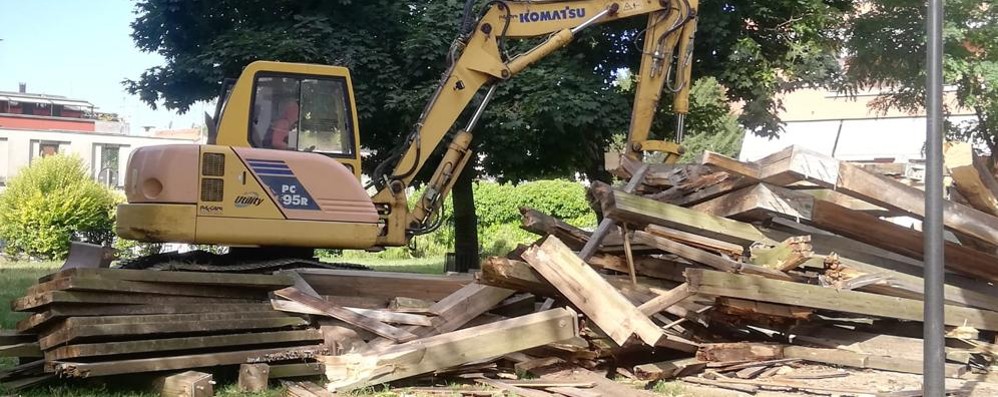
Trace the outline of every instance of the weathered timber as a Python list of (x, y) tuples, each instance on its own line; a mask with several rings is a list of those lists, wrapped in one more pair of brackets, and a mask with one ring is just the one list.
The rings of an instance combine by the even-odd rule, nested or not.
[(568, 397), (601, 397), (604, 395), (596, 391), (585, 389), (576, 388), (574, 387), (558, 386), (556, 387), (549, 387), (544, 389), (547, 391)]
[(8, 345), (0, 345), (0, 357), (42, 357), (42, 353), (37, 342), (27, 342)]
[(645, 232), (658, 236), (667, 238), (687, 245), (725, 255), (733, 259), (737, 259), (743, 255), (744, 247), (723, 241), (709, 238), (695, 234), (657, 225), (650, 225), (645, 228)]
[(417, 336), (409, 332), (389, 325), (370, 317), (353, 312), (324, 300), (307, 295), (292, 286), (281, 290), (274, 291), (275, 295), (300, 303), (323, 313), (324, 315), (329, 316), (374, 333), (380, 336), (388, 338), (398, 342), (406, 341), (416, 339)]
[(230, 273), (137, 270), (117, 269), (74, 268), (57, 272), (40, 278), (38, 283), (43, 283), (54, 279), (75, 277), (97, 278), (130, 281), (139, 281), (172, 284), (181, 284), (227, 286), (268, 289), (288, 287), (292, 285), (292, 281), (284, 276)]
[[(431, 325), (427, 327), (410, 326), (404, 329), (422, 338), (447, 333), (458, 329), (464, 326), (515, 293), (515, 290), (473, 283), (465, 286), (431, 306), (430, 310), (438, 315), (431, 319)], [(390, 345), (391, 341), (387, 339), (379, 339), (369, 342), (369, 346), (373, 348), (380, 348)]]
[(778, 317), (805, 320), (812, 317), (814, 310), (797, 306), (776, 304), (731, 298), (718, 297), (716, 300), (717, 305), (715, 309), (723, 313), (731, 315), (752, 317), (760, 315), (770, 317)]
[(547, 283), (539, 273), (524, 262), (500, 257), (489, 257), (483, 262), (481, 272), (478, 276), (479, 282), (486, 285), (526, 292), (539, 296), (553, 297), (560, 295), (557, 290)]
[(590, 233), (566, 223), (561, 220), (533, 209), (526, 207), (521, 207), (521, 228), (528, 231), (542, 236), (553, 235), (557, 237), (573, 249), (581, 249), (589, 239)]
[[(922, 278), (888, 270), (872, 269), (865, 271), (854, 268), (858, 263), (838, 258), (836, 268), (826, 271), (826, 277), (834, 277), (832, 285), (838, 288), (853, 289), (885, 295), (921, 300), (924, 294), (924, 283)], [(949, 304), (972, 307), (994, 311), (998, 311), (998, 297), (991, 293), (983, 293), (976, 290), (963, 288), (948, 284), (944, 284), (944, 300)], [(875, 279), (861, 284), (856, 283), (871, 276)]]
[(322, 295), (359, 296), (381, 299), (383, 303), (380, 307), (385, 307), (388, 301), (398, 296), (432, 301), (438, 301), (474, 281), (471, 275), (426, 275), (406, 273), (344, 270), (305, 269), (296, 270), (309, 285)]
[[(668, 259), (646, 256), (635, 258), (635, 269), (638, 275), (658, 279), (679, 282), (685, 282), (683, 271), (691, 265), (684, 260), (677, 257), (674, 259)], [(624, 273), (628, 271), (627, 267), (619, 257), (611, 255), (597, 255), (590, 259), (589, 264), (597, 268)]]
[[(431, 325), (430, 318), (425, 316), (413, 314), (392, 312), (385, 310), (378, 310), (358, 308), (344, 307), (348, 311), (383, 322), (395, 324), (428, 326)], [(327, 315), (322, 311), (298, 302), (273, 299), (270, 303), (275, 310), (286, 312), (317, 315)]]
[[(774, 186), (762, 184), (750, 187), (703, 204), (701, 209), (719, 216), (758, 220), (775, 215), (806, 221), (822, 229), (919, 260), (923, 258), (923, 239), (921, 233), (862, 212), (849, 209), (805, 194)], [(998, 261), (998, 256), (991, 255), (951, 242), (946, 242), (945, 256), (948, 268), (965, 274), (998, 280), (998, 268), (992, 265)]]
[(334, 397), (335, 395), (327, 390), (312, 382), (304, 382), (298, 381), (294, 382), (290, 381), (283, 381), (281, 382), (285, 389), (284, 397)]
[[(923, 357), (923, 340), (916, 338), (903, 337), (885, 334), (878, 334), (851, 330), (839, 327), (807, 327), (807, 328), (795, 331), (795, 340), (805, 344), (828, 348), (833, 348), (863, 354), (904, 359), (919, 362)], [(964, 361), (972, 350), (947, 347), (946, 352), (947, 359), (951, 361)]]
[[(828, 310), (915, 321), (922, 321), (922, 301), (873, 294), (865, 292), (838, 290), (812, 285), (770, 279), (754, 276), (732, 274), (700, 269), (688, 269), (686, 273), (690, 289), (698, 294), (729, 297), (808, 307)], [(958, 307), (947, 305), (945, 309), (945, 324), (955, 326), (967, 326), (987, 330), (998, 330), (998, 313), (986, 310)]]
[(237, 384), (239, 390), (246, 392), (263, 392), (268, 388), (270, 368), (268, 364), (261, 363), (255, 364), (241, 364), (240, 366)]
[[(580, 251), (578, 255), (584, 261), (588, 261), (599, 249), (604, 237), (612, 231), (617, 229), (617, 221), (608, 217), (604, 217), (597, 226), (584, 246)], [(623, 187), (623, 191), (629, 193), (634, 191), (645, 177), (649, 170), (649, 165), (642, 165), (631, 177), (627, 184)]]
[[(799, 147), (794, 146), (776, 155), (781, 159), (763, 166), (760, 178), (770, 183), (782, 185), (797, 181), (806, 181), (818, 184), (888, 209), (899, 211), (920, 218), (924, 217), (924, 192), (914, 187), (908, 186), (900, 182), (871, 173), (847, 162), (840, 162), (827, 156)], [(948, 228), (980, 239), (992, 244), (998, 244), (998, 218), (985, 212), (949, 201), (944, 201), (943, 223)]]
[(418, 299), (403, 297), (395, 297), (389, 301), (388, 309), (395, 312), (404, 313), (435, 315), (437, 314), (432, 312), (429, 309), (435, 302)]
[[(786, 346), (783, 350), (784, 357), (801, 359), (814, 362), (852, 367), (884, 370), (898, 372), (919, 374), (923, 373), (922, 359), (916, 359), (865, 354), (836, 349), (813, 348), (800, 346)], [(958, 364), (946, 364), (945, 369), (946, 376), (952, 378), (958, 378), (967, 371), (967, 366)]]
[(968, 201), (974, 208), (988, 213), (992, 215), (998, 216), (998, 183), (989, 171), (984, 163), (975, 157), (974, 150), (970, 143), (959, 142), (947, 144), (945, 149), (944, 158), (945, 165), (949, 172), (957, 189)]
[(162, 397), (210, 397), (214, 396), (214, 383), (212, 374), (194, 371), (188, 371), (180, 373), (160, 376), (154, 379), (152, 388)]
[(557, 364), (533, 368), (530, 372), (538, 376), (544, 380), (555, 381), (594, 382), (594, 387), (588, 390), (598, 393), (604, 397), (650, 397), (661, 396), (650, 391), (638, 389), (629, 385), (614, 381), (603, 375), (573, 365)]
[(554, 395), (545, 391), (529, 389), (500, 381), (487, 378), (476, 378), (475, 381), (510, 393), (517, 396), (526, 397), (553, 397)]
[(101, 376), (131, 373), (148, 372), (227, 365), (313, 358), (325, 351), (319, 346), (308, 347), (259, 349), (216, 353), (195, 354), (191, 355), (85, 363), (56, 361), (45, 363), (47, 372), (53, 372), (66, 377), (86, 377)]
[(90, 325), (76, 325), (77, 318), (68, 318), (62, 326), (39, 339), (39, 345), (44, 350), (50, 349), (60, 344), (87, 337), (104, 337), (112, 335), (125, 336), (135, 336), (147, 334), (167, 334), (266, 329), (271, 329), (309, 325), (308, 321), (298, 317), (274, 317), (236, 320), (216, 320), (189, 322), (137, 323), (104, 324)]
[(244, 303), (228, 304), (222, 303), (220, 304), (185, 304), (163, 305), (152, 304), (148, 305), (131, 304), (115, 305), (96, 304), (80, 305), (51, 305), (44, 311), (40, 313), (35, 313), (19, 321), (16, 326), (17, 330), (21, 332), (31, 331), (65, 317), (108, 316), (131, 315), (173, 314), (232, 312), (269, 312), (274, 311), (268, 303)]
[(683, 231), (748, 247), (753, 243), (759, 241), (775, 243), (755, 227), (749, 224), (711, 215), (692, 209), (685, 208), (613, 190), (604, 204), (604, 216), (623, 222), (639, 225), (660, 225)]
[(638, 306), (638, 310), (642, 313), (648, 316), (661, 312), (668, 308), (693, 295), (684, 283), (664, 293), (658, 295), (654, 298)]
[(580, 309), (613, 340), (619, 345), (623, 345), (632, 334), (637, 334), (639, 338), (647, 344), (653, 346), (660, 345), (688, 351), (696, 347), (694, 343), (664, 333), (646, 316), (635, 307), (611, 285), (556, 238), (548, 237), (542, 245), (530, 249), (523, 255), (529, 264), (568, 299)]
[(702, 370), (706, 367), (706, 363), (695, 358), (683, 358), (653, 363), (638, 365), (632, 369), (639, 379), (647, 381), (653, 381), (683, 376), (698, 372)]
[(697, 352), (696, 357), (698, 360), (708, 362), (731, 362), (760, 361), (778, 359), (783, 358), (783, 345), (772, 343), (759, 343), (738, 342), (734, 343), (710, 343), (702, 344)]
[(353, 354), (338, 356), (323, 356), (318, 359), (325, 364), (329, 390), (345, 391), (388, 382), (501, 355), (571, 338), (579, 334), (574, 312), (564, 309), (554, 309), (547, 311), (425, 338), (420, 340), (387, 347), (368, 354)]
[(764, 244), (754, 245), (750, 248), (751, 255), (748, 261), (754, 265), (772, 268), (781, 271), (787, 271), (796, 268), (804, 263), (812, 257), (813, 253), (810, 236), (796, 236), (788, 238), (775, 246), (769, 246)]
[(742, 162), (727, 156), (715, 152), (707, 151), (702, 155), (700, 163), (705, 165), (709, 165), (729, 172), (735, 175), (758, 180), (760, 174), (760, 168), (758, 164)]
[(89, 343), (60, 346), (45, 352), (46, 359), (50, 361), (59, 361), (74, 358), (140, 353), (202, 349), (216, 347), (253, 345), (276, 344), (292, 342), (322, 341), (322, 335), (319, 330), (311, 329), (299, 330), (201, 336), (188, 336), (176, 338), (142, 340), (134, 341)]
[(259, 299), (263, 298), (262, 291), (235, 287), (214, 286), (210, 288), (194, 285), (172, 284), (164, 284), (152, 282), (141, 282), (110, 279), (79, 277), (65, 277), (34, 285), (26, 290), (25, 295), (34, 295), (52, 291), (81, 291), (131, 293), (139, 293), (155, 295), (249, 299)]
[(253, 303), (257, 300), (220, 298), (152, 295), (148, 294), (141, 294), (101, 292), (53, 291), (34, 295), (30, 295), (19, 298), (11, 302), (11, 308), (15, 311), (26, 311), (39, 308), (54, 303), (118, 304), (157, 304), (161, 305), (184, 304), (238, 303)]
[(22, 331), (4, 330), (0, 330), (0, 345), (8, 345), (33, 342), (37, 340), (37, 336), (31, 333), (26, 333)]
[(324, 369), (321, 363), (313, 362), (309, 363), (281, 364), (269, 364), (269, 379), (275, 379), (302, 377), (319, 376), (324, 373)]
[(679, 256), (690, 261), (703, 264), (722, 271), (759, 275), (770, 278), (786, 280), (793, 280), (793, 277), (780, 271), (760, 266), (739, 262), (690, 246), (645, 232), (635, 232), (635, 239), (643, 244), (648, 245)]

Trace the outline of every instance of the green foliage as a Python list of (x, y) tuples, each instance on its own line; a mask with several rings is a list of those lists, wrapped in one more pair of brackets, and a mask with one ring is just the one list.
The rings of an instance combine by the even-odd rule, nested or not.
[(101, 236), (102, 241), (90, 241), (98, 243), (107, 243), (112, 231), (114, 210), (120, 198), (110, 190), (89, 178), (86, 166), (80, 158), (73, 156), (57, 155), (39, 159), (9, 180), (5, 191), (0, 194), (0, 239), (4, 240), (6, 253), (12, 255), (23, 254), (38, 258), (55, 259), (64, 258), (68, 251), (70, 237), (76, 232), (83, 232), (89, 236)]
[[(519, 184), (487, 182), (478, 182), (474, 184), (479, 241), (482, 255), (501, 255), (515, 248), (517, 244), (531, 242), (537, 239), (535, 235), (520, 229), (520, 207), (530, 207), (564, 220), (573, 225), (586, 228), (593, 228), (596, 222), (595, 215), (586, 200), (585, 188), (581, 183), (564, 180), (541, 180)], [(438, 257), (453, 250), (455, 238), (453, 226), (453, 211), (448, 198), (448, 205), (444, 207), (441, 227), (431, 234), (414, 237), (412, 247), (388, 249), (376, 255), (382, 259), (398, 259)], [(340, 254), (325, 251), (327, 257), (357, 258), (368, 256), (362, 253), (348, 252)], [(421, 192), (417, 190), (410, 198), (418, 197)]]
[[(871, 104), (876, 110), (883, 111), (894, 109), (910, 112), (922, 112), (926, 96), (924, 83), (926, 76), (925, 3), (894, 0), (873, 0), (868, 12), (859, 15), (851, 22), (847, 47), (851, 50), (847, 63), (848, 88), (855, 90), (866, 88), (888, 88), (891, 92), (880, 96)], [(993, 157), (998, 153), (998, 17), (998, 6), (989, 1), (965, 0), (947, 0), (944, 27), (944, 78), (947, 85), (955, 86), (956, 105), (974, 114), (973, 122), (947, 123), (948, 133), (951, 139), (967, 140), (986, 145)], [(947, 108), (948, 113), (957, 109)]]
[(725, 89), (712, 77), (697, 79), (691, 88), (691, 110), (687, 119), (686, 136), (683, 142), (683, 146), (686, 151), (680, 161), (689, 162), (707, 150), (737, 158), (745, 132), (738, 122), (737, 117), (732, 114), (725, 94)]

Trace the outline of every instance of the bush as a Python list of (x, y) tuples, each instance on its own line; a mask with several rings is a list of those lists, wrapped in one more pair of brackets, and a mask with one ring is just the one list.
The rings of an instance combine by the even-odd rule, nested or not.
[[(586, 228), (594, 228), (596, 221), (595, 215), (586, 201), (585, 188), (581, 183), (565, 180), (541, 180), (514, 185), (489, 182), (478, 182), (474, 185), (479, 241), (482, 255), (502, 255), (515, 248), (517, 244), (532, 242), (539, 237), (519, 228), (521, 216), (518, 208), (527, 206), (562, 219), (575, 226)], [(382, 259), (402, 259), (441, 256), (453, 250), (455, 238), (453, 226), (452, 201), (448, 198), (442, 214), (443, 219), (441, 227), (435, 232), (414, 238), (410, 247), (390, 248), (374, 255)], [(367, 257), (368, 253), (347, 251), (336, 253), (325, 251), (319, 255), (347, 258)], [(417, 190), (410, 198), (410, 207), (422, 192)]]
[(77, 233), (88, 236), (112, 236), (114, 208), (121, 199), (112, 191), (89, 178), (87, 168), (79, 157), (73, 156), (57, 155), (36, 160), (32, 165), (23, 169), (8, 181), (6, 190), (0, 194), (0, 239), (5, 241), (4, 251), (9, 255), (24, 255), (46, 259), (60, 259), (65, 257), (68, 251), (70, 237)]

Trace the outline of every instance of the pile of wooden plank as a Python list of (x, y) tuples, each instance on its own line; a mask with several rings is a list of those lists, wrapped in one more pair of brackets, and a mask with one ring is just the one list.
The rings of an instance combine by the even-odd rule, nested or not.
[[(620, 172), (629, 184), (616, 188), (596, 182), (589, 193), (598, 200), (605, 218), (594, 232), (585, 231), (528, 208), (523, 209), (523, 228), (550, 237), (484, 264), (480, 282), (568, 301), (578, 308), (599, 301), (606, 319), (582, 309), (615, 347), (627, 346), (632, 332), (644, 343), (688, 353), (663, 362), (638, 364), (631, 368), (634, 376), (648, 380), (678, 378), (689, 384), (709, 385), (747, 392), (777, 388), (826, 393), (859, 393), (843, 388), (808, 387), (790, 369), (807, 363), (918, 374), (922, 372), (922, 235), (916, 226), (924, 211), (924, 193), (915, 186), (877, 173), (875, 167), (844, 162), (798, 147), (790, 147), (751, 164), (708, 152), (695, 164), (659, 165), (625, 162)], [(953, 181), (951, 200), (946, 202), (945, 225), (949, 233), (946, 248), (945, 323), (949, 331), (946, 375), (955, 379), (990, 381), (998, 319), (998, 183), (965, 143), (947, 146), (946, 163)], [(586, 281), (575, 272), (591, 268), (600, 269), (602, 282)], [(609, 305), (607, 297), (618, 292), (630, 301)], [(679, 338), (695, 347), (692, 355), (685, 345), (665, 342), (665, 338)], [(847, 370), (826, 377), (848, 376)]]
[[(880, 174), (872, 166), (842, 162), (794, 146), (750, 164), (708, 152), (696, 164), (650, 165), (625, 161), (619, 172), (628, 183), (618, 188), (594, 182), (589, 192), (603, 210), (601, 224), (591, 232), (528, 208), (522, 209), (523, 228), (541, 235), (536, 243), (484, 261), (479, 274), (438, 276), (349, 270), (297, 270), (265, 275), (78, 269), (46, 276), (12, 307), (33, 313), (17, 325), (22, 334), (0, 336), (0, 350), (42, 359), (0, 374), (0, 381), (20, 385), (45, 376), (81, 377), (143, 372), (239, 369), (239, 387), (255, 391), (280, 382), (291, 396), (319, 396), (388, 384), (408, 388), (412, 395), (651, 396), (647, 383), (673, 379), (689, 395), (744, 395), (775, 391), (839, 395), (912, 395), (919, 385), (890, 379), (877, 383), (876, 374), (921, 374), (922, 266), (921, 234), (915, 226), (923, 211), (923, 193), (917, 187)], [(949, 327), (946, 374), (955, 382), (988, 383), (998, 346), (993, 339), (998, 325), (998, 184), (965, 145), (949, 145), (946, 157), (956, 192), (947, 204), (945, 222), (948, 229), (945, 323)], [(171, 390), (200, 390), (210, 374), (187, 371), (159, 383)], [(996, 385), (972, 387), (981, 395), (998, 394)], [(863, 376), (862, 389), (849, 382)]]

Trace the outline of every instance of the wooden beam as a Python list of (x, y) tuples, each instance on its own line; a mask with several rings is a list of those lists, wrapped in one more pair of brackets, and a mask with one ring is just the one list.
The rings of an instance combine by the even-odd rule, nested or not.
[(155, 352), (203, 349), (217, 347), (276, 344), (292, 342), (321, 341), (323, 337), (318, 330), (312, 329), (298, 330), (263, 332), (201, 336), (188, 336), (173, 338), (115, 342), (101, 342), (77, 344), (56, 347), (44, 353), (48, 361), (60, 361), (72, 358)]
[(261, 303), (242, 303), (230, 304), (223, 303), (219, 304), (207, 304), (141, 305), (135, 304), (113, 305), (100, 304), (78, 305), (51, 305), (44, 311), (40, 313), (35, 313), (17, 322), (16, 329), (20, 332), (27, 332), (52, 323), (56, 320), (67, 317), (106, 316), (132, 315), (167, 314), (209, 313), (236, 312), (269, 312), (274, 311), (269, 304)]
[(187, 371), (185, 372), (160, 376), (153, 380), (153, 389), (158, 393), (160, 397), (210, 397), (214, 396), (214, 383), (212, 374), (194, 371)]
[(638, 365), (633, 368), (633, 372), (637, 375), (639, 379), (646, 381), (653, 381), (677, 377), (691, 374), (700, 371), (706, 367), (706, 362), (701, 361), (694, 357), (689, 358), (682, 358), (653, 363)]
[(87, 318), (70, 318), (58, 329), (40, 338), (39, 345), (44, 351), (64, 343), (87, 337), (118, 335), (167, 334), (244, 330), (271, 329), (298, 326), (305, 326), (309, 324), (307, 320), (297, 317), (284, 317), (254, 318), (252, 314), (249, 319), (231, 320), (233, 319), (183, 322), (139, 323), (127, 323), (84, 325), (76, 325), (77, 321)]
[(27, 311), (40, 308), (53, 303), (119, 304), (160, 304), (164, 305), (181, 304), (243, 303), (253, 303), (257, 300), (239, 299), (174, 296), (166, 296), (143, 294), (100, 292), (54, 291), (33, 295), (24, 296), (11, 302), (11, 308), (15, 311)]
[(55, 372), (58, 376), (80, 378), (131, 373), (149, 372), (193, 368), (200, 368), (224, 365), (230, 365), (288, 360), (313, 358), (322, 353), (323, 349), (317, 345), (312, 347), (276, 348), (214, 353), (197, 354), (182, 356), (162, 357), (85, 363), (54, 361), (45, 363), (47, 372)]
[(295, 378), (302, 377), (319, 376), (324, 374), (324, 369), (322, 363), (312, 362), (307, 363), (281, 364), (269, 364), (269, 379)]
[[(822, 229), (919, 260), (923, 259), (923, 238), (920, 232), (886, 221), (862, 212), (853, 210), (797, 192), (774, 186), (761, 184), (703, 204), (714, 204), (714, 215), (758, 219), (776, 215), (807, 222)], [(946, 268), (972, 276), (998, 281), (998, 267), (993, 265), (998, 262), (998, 256), (991, 255), (950, 242), (945, 242)]]
[(813, 250), (810, 236), (794, 236), (786, 239), (776, 246), (756, 245), (750, 248), (751, 256), (750, 254), (749, 262), (755, 265), (770, 268), (781, 271), (788, 271), (796, 268), (808, 261), (813, 255)]
[(685, 208), (614, 190), (608, 197), (604, 212), (605, 216), (636, 225), (659, 225), (695, 234), (736, 244), (746, 247), (757, 241), (770, 241), (768, 237), (752, 225), (721, 217), (709, 215), (697, 210)]
[(983, 162), (976, 158), (973, 147), (968, 142), (947, 143), (944, 153), (944, 162), (957, 189), (968, 202), (975, 208), (993, 215), (998, 216), (998, 184)]
[[(348, 311), (386, 323), (408, 325), (430, 326), (431, 322), (430, 318), (426, 316), (414, 314), (393, 312), (385, 310), (365, 309), (359, 308), (343, 307)], [(286, 312), (316, 315), (327, 315), (319, 310), (298, 302), (274, 299), (270, 303), (275, 310)]]
[(240, 366), (237, 384), (238, 390), (245, 392), (262, 392), (268, 389), (270, 367), (265, 363), (258, 363), (256, 364), (241, 364)]
[(172, 284), (166, 284), (151, 282), (138, 282), (109, 279), (91, 278), (65, 277), (38, 284), (28, 288), (24, 295), (35, 295), (53, 291), (83, 291), (129, 293), (140, 293), (156, 295), (202, 297), (249, 299), (261, 299), (263, 291), (236, 287), (214, 286), (210, 288), (194, 285)]
[[(767, 279), (760, 277), (717, 272), (701, 269), (688, 269), (687, 274), (689, 286), (697, 294), (729, 297), (808, 307), (819, 309), (915, 321), (922, 321), (922, 302), (914, 300), (854, 291), (843, 291), (805, 284)], [(998, 330), (998, 312), (951, 306), (947, 305), (945, 309), (945, 325), (966, 326), (987, 330)]]
[[(617, 224), (615, 220), (605, 216), (600, 222), (584, 246), (578, 254), (582, 261), (588, 261), (599, 249), (603, 239), (609, 232), (617, 230)], [(632, 176), (628, 182), (623, 188), (624, 192), (630, 193), (636, 190), (645, 177), (649, 170), (648, 164), (643, 164)]]
[(556, 238), (548, 237), (541, 246), (528, 249), (523, 256), (526, 261), (561, 293), (581, 310), (613, 340), (619, 345), (623, 345), (633, 334), (637, 334), (640, 339), (650, 346), (664, 345), (688, 351), (696, 344), (665, 333), (635, 307), (611, 285)]
[(661, 312), (668, 308), (693, 295), (693, 293), (689, 291), (686, 284), (684, 283), (664, 293), (658, 295), (654, 298), (638, 306), (638, 310), (642, 313), (648, 316)]
[(377, 350), (370, 353), (338, 356), (323, 356), (318, 359), (325, 364), (329, 389), (341, 392), (389, 382), (442, 369), (544, 345), (578, 336), (578, 327), (575, 313), (566, 309), (554, 309), (516, 318), (434, 336)]
[(554, 397), (554, 395), (545, 391), (529, 389), (499, 381), (487, 378), (476, 378), (475, 381), (512, 394), (512, 395), (524, 397)]
[[(794, 145), (786, 150), (781, 160), (764, 167), (759, 178), (776, 185), (783, 185), (798, 181), (808, 181), (846, 194), (885, 208), (902, 212), (920, 219), (924, 217), (924, 193), (920, 190), (897, 181), (874, 174), (850, 163), (838, 161), (832, 158)], [(998, 244), (998, 218), (985, 212), (945, 200), (943, 222), (947, 228), (978, 238), (992, 244)]]
[(642, 231), (637, 231), (634, 238), (639, 242), (677, 255), (693, 262), (700, 263), (721, 271), (760, 275), (774, 279), (793, 280), (793, 277), (780, 271), (760, 266), (739, 262), (708, 252)]
[(81, 268), (75, 268), (57, 272), (40, 278), (38, 283), (43, 283), (54, 279), (75, 277), (86, 278), (96, 278), (129, 281), (152, 282), (170, 284), (181, 284), (227, 286), (268, 289), (281, 288), (293, 285), (292, 281), (285, 277), (277, 275), (260, 275), (256, 274), (167, 271), (115, 269)]
[[(515, 293), (515, 290), (479, 284), (469, 284), (430, 307), (431, 311), (438, 315), (431, 319), (431, 325), (427, 327), (412, 326), (404, 329), (422, 338), (452, 332), (464, 326)], [(375, 349), (391, 345), (391, 341), (387, 339), (380, 339), (369, 342), (370, 347)]]
[(744, 254), (744, 248), (740, 245), (734, 244), (719, 240), (705, 237), (697, 234), (686, 232), (658, 225), (650, 225), (644, 229), (647, 232), (654, 235), (667, 238), (687, 245), (725, 255), (733, 259), (738, 259)]
[(376, 319), (353, 312), (324, 300), (307, 295), (292, 286), (281, 290), (274, 291), (274, 295), (297, 302), (323, 313), (324, 315), (329, 316), (374, 333), (380, 336), (399, 342), (416, 339), (418, 337), (411, 333), (386, 324)]
[(385, 308), (388, 301), (397, 297), (404, 297), (435, 301), (442, 299), (464, 286), (474, 281), (471, 275), (431, 275), (406, 273), (344, 270), (308, 269), (296, 270), (309, 285), (322, 295), (361, 296), (383, 300)]
[(520, 207), (521, 219), (521, 228), (530, 232), (541, 236), (554, 235), (574, 249), (581, 249), (588, 240), (591, 233), (576, 227), (575, 227), (561, 220), (528, 207)]
[(742, 162), (727, 156), (715, 152), (705, 151), (701, 158), (700, 164), (709, 165), (727, 171), (735, 175), (753, 179), (758, 179), (760, 174), (760, 168), (758, 164)]
[[(808, 361), (827, 364), (847, 366), (856, 368), (875, 369), (898, 372), (919, 374), (923, 373), (923, 363), (921, 359), (915, 359), (892, 356), (884, 356), (859, 353), (836, 349), (813, 348), (800, 346), (786, 346), (783, 350), (784, 357), (802, 359)], [(945, 373), (947, 378), (958, 378), (967, 372), (967, 366), (959, 364), (945, 364)]]
[(37, 342), (27, 342), (15, 344), (5, 345), (0, 346), (0, 357), (12, 357), (16, 358), (23, 357), (42, 357), (42, 353)]

